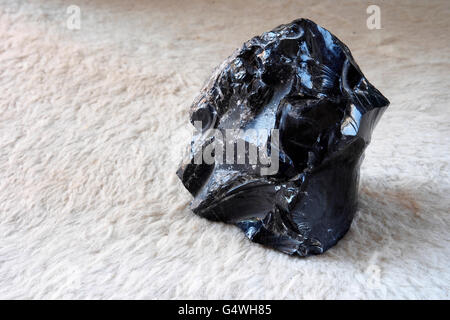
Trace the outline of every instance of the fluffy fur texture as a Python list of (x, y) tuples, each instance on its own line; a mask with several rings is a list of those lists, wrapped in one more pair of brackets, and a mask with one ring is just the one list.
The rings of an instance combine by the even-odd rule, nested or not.
[[(366, 26), (368, 1), (223, 1), (80, 1), (0, 1), (0, 298), (265, 298), (269, 299), (336, 298), (449, 298), (450, 266), (450, 194), (449, 23), (450, 6), (448, 1), (380, 1), (382, 30), (369, 30)], [(214, 68), (237, 47), (253, 36), (299, 17), (309, 18), (328, 29), (348, 45), (367, 78), (392, 102), (375, 131), (361, 170), (360, 208), (349, 232), (337, 245), (322, 255), (304, 259), (289, 256), (250, 242), (234, 227), (201, 219), (187, 209), (191, 198), (175, 175), (182, 151), (189, 140), (188, 106)], [(68, 30), (66, 8), (72, 3), (81, 7), (81, 30)]]

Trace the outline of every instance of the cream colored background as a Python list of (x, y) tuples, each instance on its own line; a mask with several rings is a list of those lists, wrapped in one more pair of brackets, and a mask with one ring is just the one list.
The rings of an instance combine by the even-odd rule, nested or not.
[[(269, 299), (334, 298), (449, 298), (450, 276), (449, 162), (450, 132), (449, 88), (450, 78), (449, 1), (369, 1), (380, 6), (382, 30), (367, 30), (367, 1), (100, 1), (2, 1), (0, 5), (0, 298), (265, 298)], [(189, 139), (188, 106), (214, 67), (250, 37), (299, 17), (309, 18), (331, 31), (349, 46), (365, 75), (392, 103), (374, 133), (361, 173), (360, 208), (350, 231), (339, 244), (324, 254), (306, 259), (291, 257), (249, 242), (235, 227), (202, 220), (188, 210), (190, 196), (175, 175), (181, 151)], [(71, 3), (81, 7), (81, 30), (68, 30), (66, 9)]]

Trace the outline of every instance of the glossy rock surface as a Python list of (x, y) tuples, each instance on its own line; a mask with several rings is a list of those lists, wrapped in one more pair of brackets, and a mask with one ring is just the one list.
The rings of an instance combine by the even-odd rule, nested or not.
[[(249, 40), (218, 67), (191, 107), (191, 122), (202, 121), (202, 128), (193, 138), (190, 157), (185, 159), (177, 173), (184, 185), (194, 197), (190, 207), (196, 214), (209, 219), (234, 224), (251, 240), (287, 253), (303, 256), (322, 253), (344, 236), (350, 226), (357, 207), (359, 169), (364, 151), (370, 140), (372, 131), (389, 102), (364, 76), (345, 45), (333, 35), (310, 20), (299, 19)], [(267, 131), (256, 139), (244, 137), (247, 148), (254, 147), (272, 159), (269, 164), (241, 164), (216, 161), (212, 164), (198, 163), (193, 159), (215, 140), (206, 134), (210, 129), (234, 129)], [(262, 174), (261, 168), (271, 165), (274, 160), (278, 162), (276, 173)]]

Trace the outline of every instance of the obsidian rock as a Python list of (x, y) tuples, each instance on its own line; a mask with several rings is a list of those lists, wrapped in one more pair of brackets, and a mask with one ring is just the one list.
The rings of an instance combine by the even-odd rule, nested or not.
[[(191, 153), (177, 172), (184, 185), (194, 197), (190, 207), (196, 214), (209, 219), (234, 224), (251, 240), (287, 253), (303, 256), (322, 253), (335, 244), (348, 231), (357, 208), (359, 170), (364, 151), (370, 140), (372, 131), (389, 102), (364, 76), (346, 45), (328, 31), (309, 20), (299, 19), (249, 40), (218, 67), (191, 106), (191, 122), (199, 127), (191, 143)], [(260, 158), (255, 159), (251, 150), (257, 149)], [(244, 148), (239, 149), (239, 142), (243, 142)], [(214, 157), (212, 163), (206, 154)], [(233, 133), (230, 129), (242, 129)]]

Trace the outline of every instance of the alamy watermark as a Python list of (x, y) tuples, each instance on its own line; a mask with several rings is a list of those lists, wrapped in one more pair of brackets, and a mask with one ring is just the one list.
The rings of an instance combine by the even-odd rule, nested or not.
[(66, 21), (66, 25), (69, 30), (80, 30), (81, 28), (81, 10), (79, 6), (75, 5), (71, 5), (67, 7), (66, 12), (69, 16)]
[(202, 131), (202, 121), (194, 121), (194, 145), (190, 150), (195, 164), (217, 164), (240, 165), (250, 165), (260, 170), (260, 175), (273, 175), (277, 173), (279, 168), (279, 129), (220, 129), (210, 129), (206, 131)]
[(381, 29), (381, 10), (379, 6), (377, 5), (371, 5), (367, 7), (366, 11), (369, 16), (366, 21), (367, 28), (370, 30), (379, 29)]

